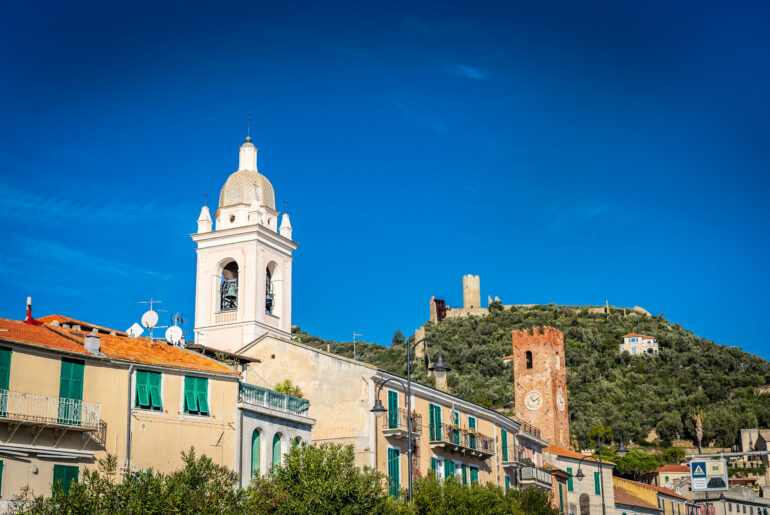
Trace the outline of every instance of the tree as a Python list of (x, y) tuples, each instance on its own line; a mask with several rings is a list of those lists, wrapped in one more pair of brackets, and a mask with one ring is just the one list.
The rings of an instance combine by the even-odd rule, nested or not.
[(392, 339), (392, 345), (403, 345), (406, 340), (406, 339), (404, 335), (400, 329), (397, 329), (394, 333)]
[(284, 380), (284, 381), (277, 384), (274, 389), (277, 392), (282, 393), (296, 397), (303, 398), (303, 393), (301, 389), (297, 386), (292, 383), (289, 379)]
[(702, 454), (703, 423), (703, 414), (699, 407), (698, 409), (694, 410), (692, 415), (693, 421), (695, 425), (695, 435), (697, 439), (698, 443), (699, 454)]
[(615, 456), (614, 460), (616, 464), (616, 472), (618, 476), (629, 478), (639, 481), (642, 475), (655, 469), (659, 466), (658, 460), (654, 456), (639, 450), (630, 450), (624, 457)]
[(659, 461), (663, 464), (679, 464), (686, 454), (684, 450), (679, 448), (674, 447), (670, 447), (663, 452), (659, 457)]

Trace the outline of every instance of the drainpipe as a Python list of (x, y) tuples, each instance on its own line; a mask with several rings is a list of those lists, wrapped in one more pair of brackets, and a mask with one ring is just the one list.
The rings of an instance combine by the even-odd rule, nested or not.
[(128, 388), (127, 401), (126, 436), (127, 439), (126, 444), (126, 461), (127, 471), (130, 472), (131, 462), (131, 414), (132, 410), (131, 405), (132, 383), (133, 372), (135, 367), (133, 364), (129, 366), (128, 375)]
[[(243, 489), (243, 443), (244, 445), (243, 436), (243, 409), (237, 408), (239, 415), (239, 431), (238, 429), (239, 437), (237, 438), (238, 446), (238, 450), (237, 454), (238, 458), (238, 470), (240, 485)], [(251, 475), (249, 479), (251, 479)]]

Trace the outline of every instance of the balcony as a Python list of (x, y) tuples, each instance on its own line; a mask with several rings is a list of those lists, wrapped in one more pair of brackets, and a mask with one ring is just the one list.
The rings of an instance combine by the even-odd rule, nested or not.
[(430, 441), (431, 447), (443, 447), (451, 451), (466, 455), (475, 456), (485, 459), (495, 455), (495, 451), (494, 442), (491, 438), (478, 434), (463, 431), (447, 424), (434, 424), (430, 426)]
[(550, 473), (537, 467), (529, 466), (524, 466), (519, 471), (519, 484), (523, 487), (527, 487), (534, 486), (541, 489), (548, 490), (552, 490), (552, 481)]
[(512, 469), (517, 468), (523, 465), (524, 454), (519, 447), (514, 445), (511, 445), (506, 448), (502, 448), (502, 465), (504, 468), (508, 468)]
[(239, 383), (239, 402), (266, 407), (272, 409), (305, 417), (308, 417), (309, 404), (308, 400), (281, 393), (268, 389), (246, 383)]
[(71, 430), (86, 432), (102, 433), (104, 423), (100, 421), (100, 404), (96, 402), (90, 402), (74, 399), (63, 398), (33, 393), (27, 393), (8, 390), (0, 390), (0, 421), (10, 423), (10, 431), (9, 441), (21, 425), (37, 426), (37, 431), (33, 432), (35, 441), (42, 430), (47, 427), (59, 430), (58, 442), (66, 431)]
[[(389, 410), (384, 425), (383, 423), (382, 431), (385, 437), (408, 438), (407, 420), (408, 414), (406, 410), (402, 409)], [(413, 437), (421, 434), (422, 428), (422, 416), (413, 412), (412, 417), (412, 429)]]
[(540, 439), (541, 437), (541, 433), (539, 429), (532, 425), (526, 422), (522, 421), (521, 424), (521, 431), (527, 433)]

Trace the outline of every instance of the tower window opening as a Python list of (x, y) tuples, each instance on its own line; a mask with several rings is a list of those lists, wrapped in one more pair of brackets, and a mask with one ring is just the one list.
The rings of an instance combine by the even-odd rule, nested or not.
[(220, 311), (231, 311), (237, 309), (238, 297), (238, 265), (235, 261), (229, 263), (223, 268), (222, 272), (220, 288)]
[(266, 270), (266, 284), (265, 309), (266, 313), (272, 314), (275, 300), (273, 284), (272, 278), (272, 274), (269, 266)]
[(533, 365), (532, 353), (531, 351), (527, 351), (525, 355), (526, 363), (526, 368), (528, 369), (532, 369)]

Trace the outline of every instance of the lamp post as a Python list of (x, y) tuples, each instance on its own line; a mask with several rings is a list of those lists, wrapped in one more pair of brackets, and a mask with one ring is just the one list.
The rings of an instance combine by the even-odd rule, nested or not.
[(400, 378), (389, 378), (379, 384), (376, 393), (374, 407), (370, 410), (378, 419), (387, 412), (379, 397), (381, 391), (385, 384), (392, 381), (399, 383), (406, 393), (407, 421), (407, 427), (408, 447), (407, 451), (408, 469), (408, 500), (411, 504), (413, 496), (412, 487), (413, 483), (412, 464), (413, 459), (411, 401), (411, 348), (425, 341), (430, 341), (436, 344), (438, 351), (438, 355), (435, 363), (427, 369), (433, 372), (445, 373), (451, 370), (449, 366), (445, 364), (441, 351), (441, 347), (437, 340), (426, 337), (412, 344), (406, 343), (407, 353), (406, 359), (407, 369), (407, 378), (406, 385)]
[[(601, 432), (599, 435), (599, 471), (600, 489), (602, 500), (602, 514), (606, 515), (603, 478), (602, 467), (603, 462), (602, 459), (602, 449), (604, 442)], [(582, 471), (581, 466), (582, 461), (590, 456), (583, 456), (578, 463), (578, 471), (575, 477), (579, 480), (582, 480), (585, 476)], [(624, 445), (621, 436), (621, 441), (616, 453), (618, 456), (622, 457), (626, 455), (627, 451)]]

